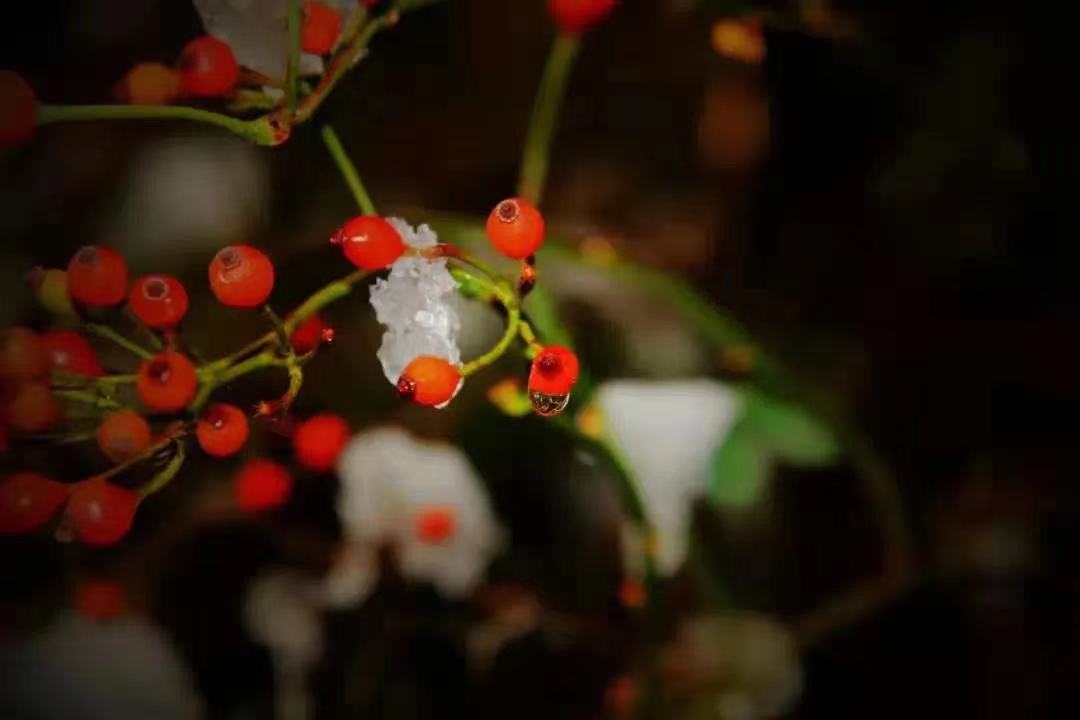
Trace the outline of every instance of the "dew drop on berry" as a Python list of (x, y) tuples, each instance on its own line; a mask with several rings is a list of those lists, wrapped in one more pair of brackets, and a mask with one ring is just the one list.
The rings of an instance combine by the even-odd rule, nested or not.
[(534, 411), (541, 416), (549, 417), (557, 415), (564, 411), (568, 406), (570, 398), (570, 393), (562, 394), (549, 394), (536, 391), (530, 391), (529, 394), (530, 401)]

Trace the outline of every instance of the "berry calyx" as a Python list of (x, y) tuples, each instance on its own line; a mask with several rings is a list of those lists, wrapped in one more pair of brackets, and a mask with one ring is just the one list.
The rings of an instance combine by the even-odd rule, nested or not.
[(233, 455), (243, 447), (249, 437), (249, 426), (247, 417), (240, 409), (233, 405), (219, 403), (209, 407), (199, 420), (196, 426), (197, 441), (204, 452), (214, 457), (225, 457)]
[(68, 330), (57, 330), (41, 334), (41, 341), (45, 349), (49, 369), (94, 378), (102, 376), (104, 371), (92, 346), (83, 336), (76, 332)]
[(573, 35), (578, 35), (605, 19), (615, 7), (617, 0), (548, 0), (548, 9), (553, 20), (562, 32)]
[(36, 472), (19, 472), (7, 476), (0, 480), (0, 534), (19, 534), (31, 531), (45, 524), (68, 498), (68, 487)]
[(67, 288), (71, 299), (88, 306), (110, 306), (118, 304), (124, 300), (127, 293), (128, 273), (126, 264), (122, 256), (114, 250), (98, 246), (85, 246), (75, 253), (69, 264), (67, 274)]
[(332, 342), (334, 335), (333, 328), (329, 327), (318, 313), (314, 313), (302, 322), (293, 332), (290, 337), (290, 341), (296, 354), (302, 355), (313, 351), (322, 343)]
[(414, 531), (417, 538), (423, 542), (431, 544), (440, 544), (445, 543), (451, 539), (455, 533), (457, 522), (455, 510), (452, 506), (439, 505), (420, 508), (416, 513), (414, 520)]
[(187, 291), (179, 281), (169, 275), (147, 275), (136, 280), (129, 295), (129, 305), (137, 317), (149, 327), (157, 329), (170, 329), (176, 327), (187, 313), (189, 302)]
[(334, 9), (324, 3), (310, 0), (304, 4), (301, 34), (301, 48), (304, 52), (320, 55), (328, 54), (333, 48), (341, 32), (342, 20), (340, 14)]
[(184, 355), (173, 351), (165, 351), (140, 365), (136, 380), (136, 393), (143, 404), (153, 410), (161, 412), (176, 412), (186, 407), (195, 396), (197, 387), (197, 377), (195, 367)]
[(212, 291), (220, 303), (229, 307), (252, 308), (263, 304), (269, 296), (274, 284), (275, 273), (273, 264), (264, 253), (248, 245), (233, 245), (225, 248), (218, 252), (209, 267), (209, 279)]
[(341, 246), (348, 260), (361, 269), (372, 271), (382, 269), (392, 264), (405, 251), (405, 244), (399, 232), (382, 217), (365, 215), (355, 217), (347, 221), (331, 238), (331, 242)]
[(75, 593), (75, 606), (79, 613), (87, 619), (98, 622), (106, 622), (122, 616), (127, 612), (127, 595), (122, 585), (115, 581), (100, 578), (84, 581), (79, 584)]
[(151, 444), (152, 434), (150, 426), (143, 416), (132, 410), (121, 410), (108, 414), (97, 429), (96, 436), (99, 447), (105, 456), (114, 463), (121, 463), (144, 452)]
[(448, 403), (455, 394), (462, 383), (462, 377), (459, 370), (445, 359), (433, 356), (417, 356), (406, 366), (397, 384), (398, 393), (403, 398), (422, 405), (440, 407)]
[(576, 382), (579, 374), (579, 363), (577, 357), (569, 348), (554, 345), (545, 347), (540, 351), (532, 362), (528, 384), (529, 391), (551, 395), (564, 395), (569, 393)]
[(19, 74), (8, 70), (0, 70), (0, 108), (4, 108), (0, 113), (0, 147), (10, 146), (26, 142), (33, 136), (38, 120), (38, 103), (33, 89)]
[(46, 384), (38, 382), (30, 382), (19, 387), (4, 408), (3, 419), (14, 432), (25, 434), (34, 434), (44, 432), (61, 421), (63, 414), (63, 409)]
[(328, 413), (314, 416), (303, 422), (297, 427), (293, 435), (293, 448), (297, 461), (305, 468), (318, 472), (329, 472), (334, 466), (349, 437), (349, 428), (347, 422), (340, 416)]
[(185, 94), (200, 97), (215, 97), (229, 94), (233, 89), (239, 77), (239, 69), (234, 55), (229, 45), (217, 38), (210, 36), (201, 36), (189, 42), (182, 51), (179, 64), (181, 87)]
[(170, 103), (178, 98), (181, 92), (181, 77), (179, 72), (160, 63), (140, 63), (132, 68), (116, 86), (114, 93), (117, 101), (133, 105), (162, 105)]
[(262, 511), (280, 506), (289, 498), (292, 486), (292, 479), (288, 471), (277, 463), (264, 459), (254, 459), (241, 468), (234, 477), (234, 491), (236, 502), (241, 509), (252, 512)]
[(545, 225), (542, 215), (532, 204), (520, 198), (510, 198), (499, 203), (491, 212), (486, 223), (486, 231), (490, 240), (499, 252), (508, 257), (515, 259), (524, 259), (534, 254), (542, 245), (545, 234)]
[(0, 380), (16, 383), (32, 380), (42, 376), (48, 371), (48, 358), (45, 345), (37, 334), (25, 327), (15, 326), (0, 330)]
[(90, 546), (111, 545), (125, 536), (131, 527), (139, 499), (138, 495), (130, 490), (115, 485), (101, 478), (96, 478), (79, 483), (72, 492), (65, 514), (65, 520), (79, 541)]

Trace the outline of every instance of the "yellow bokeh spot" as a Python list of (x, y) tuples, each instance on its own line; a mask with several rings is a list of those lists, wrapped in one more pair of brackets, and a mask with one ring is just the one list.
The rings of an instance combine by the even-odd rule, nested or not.
[(716, 22), (713, 26), (711, 34), (711, 43), (714, 50), (723, 57), (751, 64), (760, 64), (766, 56), (766, 43), (758, 21), (750, 19), (727, 19)]
[(596, 405), (589, 405), (578, 413), (576, 420), (579, 429), (582, 434), (594, 439), (600, 439), (604, 431), (604, 417)]
[(593, 235), (585, 238), (581, 243), (580, 250), (583, 260), (587, 263), (599, 266), (609, 265), (619, 258), (613, 242), (604, 236)]

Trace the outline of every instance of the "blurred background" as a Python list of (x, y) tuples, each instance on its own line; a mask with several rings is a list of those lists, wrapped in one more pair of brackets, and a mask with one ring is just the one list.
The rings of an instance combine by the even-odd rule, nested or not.
[[(517, 355), (482, 373), (440, 414), (400, 404), (375, 360), (380, 334), (364, 290), (327, 310), (339, 338), (315, 363), (295, 412), (336, 411), (360, 432), (389, 424), (460, 450), (483, 484), (506, 538), (478, 589), (456, 599), (387, 570), (363, 603), (314, 611), (301, 589), (330, 573), (344, 547), (338, 479), (328, 474), (299, 483), (285, 508), (254, 520), (226, 510), (221, 487), (240, 462), (193, 458), (181, 477), (141, 510), (129, 538), (103, 551), (53, 543), (46, 537), (0, 538), (5, 578), (0, 591), (0, 717), (625, 717), (643, 693), (655, 717), (1073, 718), (1080, 698), (1080, 544), (1077, 423), (1080, 294), (1075, 283), (1080, 106), (1071, 26), (1053, 9), (999, 2), (877, 4), (822, 0), (742, 4), (703, 0), (623, 0), (609, 20), (588, 34), (568, 89), (544, 204), (553, 250), (539, 253), (540, 272), (604, 405), (604, 382), (668, 383), (706, 377), (726, 388), (754, 381), (754, 353), (767, 353), (875, 450), (871, 468), (896, 485), (907, 560), (899, 581), (872, 584), (889, 571), (879, 503), (862, 462), (768, 463), (764, 483), (737, 504), (690, 502), (698, 572), (681, 568), (663, 581), (661, 618), (642, 620), (639, 602), (627, 597), (612, 471), (595, 449), (539, 416), (508, 421), (483, 391), (528, 365)], [(46, 126), (28, 147), (0, 151), (0, 322), (43, 323), (22, 277), (35, 265), (62, 267), (80, 245), (99, 242), (123, 251), (134, 272), (169, 271), (193, 288), (187, 340), (211, 357), (262, 331), (260, 317), (221, 311), (205, 289), (205, 265), (220, 246), (243, 241), (267, 250), (280, 268), (274, 301), (283, 311), (346, 269), (326, 238), (356, 209), (311, 124), (279, 148), (259, 148), (218, 130), (180, 122), (99, 122)], [(450, 0), (405, 16), (329, 99), (320, 116), (333, 121), (381, 212), (430, 225), (447, 240), (512, 192), (533, 97), (554, 34), (541, 0)], [(0, 66), (22, 72), (45, 103), (101, 103), (135, 61), (171, 61), (202, 26), (194, 6), (178, 0), (27, 3), (0, 28)], [(636, 274), (604, 274), (614, 263), (646, 267), (693, 288), (750, 332), (754, 343), (718, 348)], [(102, 576), (123, 584), (127, 613), (111, 624), (89, 623), (67, 610), (81, 581)], [(89, 447), (62, 453), (31, 446), (3, 465), (45, 463), (77, 477), (98, 462)], [(474, 357), (500, 333), (497, 315), (462, 308), (462, 353)], [(254, 376), (222, 392), (238, 405), (281, 393), (282, 378)], [(289, 443), (271, 428), (255, 435), (253, 452), (287, 458)], [(270, 577), (269, 619), (251, 621), (252, 587)], [(749, 14), (764, 28), (758, 43), (723, 23)], [(662, 396), (639, 412), (688, 424)], [(686, 457), (668, 457), (674, 478)]]

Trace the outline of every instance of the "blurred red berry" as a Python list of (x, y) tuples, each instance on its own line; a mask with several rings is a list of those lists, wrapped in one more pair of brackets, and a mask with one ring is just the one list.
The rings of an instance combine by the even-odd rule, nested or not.
[(236, 502), (241, 509), (252, 512), (262, 511), (280, 506), (288, 499), (292, 486), (292, 479), (288, 471), (280, 465), (272, 461), (264, 459), (253, 459), (238, 471), (234, 478), (234, 487)]
[(168, 329), (176, 327), (187, 313), (189, 302), (187, 291), (179, 281), (169, 275), (147, 275), (136, 280), (129, 295), (129, 305), (137, 317), (149, 327), (157, 329)]
[(406, 366), (397, 384), (398, 393), (403, 398), (424, 406), (443, 406), (451, 400), (463, 380), (459, 370), (445, 359), (433, 356), (417, 356)]
[(92, 346), (83, 336), (76, 332), (68, 330), (57, 330), (41, 334), (41, 341), (45, 348), (49, 369), (95, 378), (103, 375), (104, 371)]
[(115, 485), (101, 478), (95, 478), (80, 483), (73, 489), (65, 514), (65, 518), (76, 538), (84, 544), (95, 546), (111, 545), (126, 535), (130, 528), (139, 502), (139, 496), (130, 490)]
[(121, 463), (144, 452), (151, 445), (152, 435), (150, 425), (143, 416), (132, 410), (127, 409), (113, 412), (106, 416), (98, 427), (96, 436), (99, 447), (105, 456), (114, 463)]
[(203, 413), (196, 426), (196, 436), (202, 450), (213, 457), (226, 457), (234, 454), (242, 448), (248, 439), (249, 431), (248, 419), (242, 410), (232, 405), (219, 403), (211, 406)]
[(197, 377), (195, 368), (185, 355), (171, 351), (166, 351), (145, 362), (140, 366), (136, 380), (136, 393), (144, 405), (153, 410), (161, 412), (176, 412), (186, 407), (194, 398), (197, 387)]
[(38, 121), (38, 103), (33, 89), (19, 74), (8, 70), (0, 70), (0, 148), (26, 142), (32, 137)]
[(414, 530), (417, 538), (424, 542), (432, 544), (439, 544), (447, 542), (455, 533), (457, 524), (455, 509), (451, 506), (431, 506), (420, 509), (416, 514), (414, 521)]
[(232, 91), (239, 77), (239, 69), (233, 53), (229, 45), (219, 39), (209, 36), (201, 36), (189, 42), (182, 51), (179, 63), (182, 90), (187, 94), (199, 97), (213, 97), (227, 95)]
[(13, 431), (23, 434), (34, 434), (46, 431), (61, 421), (63, 416), (63, 408), (46, 384), (39, 382), (32, 382), (19, 386), (8, 400), (4, 408), (3, 419)]
[(579, 374), (579, 363), (577, 357), (570, 349), (560, 346), (548, 346), (543, 348), (532, 362), (528, 384), (528, 391), (542, 393), (548, 395), (564, 395), (569, 393), (576, 382)]
[(133, 105), (162, 105), (170, 103), (177, 99), (181, 92), (181, 77), (179, 72), (159, 63), (140, 63), (133, 67), (117, 85), (113, 93), (118, 101)]
[(77, 587), (75, 594), (75, 607), (82, 616), (90, 620), (101, 622), (109, 621), (123, 616), (128, 610), (127, 595), (122, 585), (115, 581), (104, 579), (92, 579), (81, 582)]
[(307, 318), (291, 333), (290, 340), (296, 354), (306, 354), (316, 349), (322, 342), (327, 341), (325, 335), (327, 330), (333, 331), (325, 323), (319, 313), (314, 313)]
[(617, 0), (548, 0), (549, 13), (556, 24), (562, 32), (574, 35), (580, 34), (606, 18), (615, 7)]
[(273, 264), (265, 254), (249, 245), (236, 245), (227, 247), (218, 252), (209, 267), (209, 277), (211, 288), (218, 301), (227, 306), (243, 308), (257, 307), (267, 301), (274, 284), (275, 273)]
[(109, 306), (118, 304), (124, 300), (127, 293), (128, 275), (126, 263), (119, 253), (111, 249), (98, 246), (85, 246), (75, 253), (68, 266), (67, 279), (68, 293), (74, 301), (90, 306)]
[(301, 35), (301, 47), (304, 52), (322, 55), (328, 54), (333, 48), (341, 31), (342, 21), (341, 16), (336, 10), (321, 2), (308, 0), (304, 5), (304, 14)]
[(372, 271), (388, 267), (405, 251), (405, 245), (401, 236), (396, 229), (380, 216), (356, 216), (348, 221), (333, 235), (332, 242), (341, 246), (345, 255), (353, 264), (362, 269)]
[(520, 198), (510, 198), (499, 203), (489, 215), (486, 226), (487, 235), (498, 251), (511, 258), (524, 259), (534, 254), (542, 244), (545, 236), (545, 225), (542, 215), (533, 205)]
[(315, 416), (301, 423), (295, 430), (293, 436), (293, 447), (297, 462), (306, 468), (318, 472), (327, 472), (333, 468), (349, 437), (349, 428), (347, 422), (340, 416), (328, 413)]
[(60, 507), (68, 498), (68, 486), (54, 481), (43, 475), (32, 472), (17, 472), (0, 479), (0, 534), (16, 534), (25, 533), (40, 527), (53, 517)]
[(45, 345), (37, 334), (25, 327), (14, 326), (0, 330), (0, 381), (19, 383), (42, 377), (48, 370), (48, 358)]

